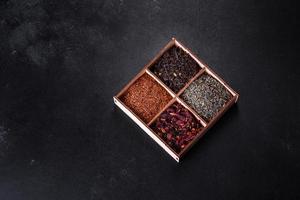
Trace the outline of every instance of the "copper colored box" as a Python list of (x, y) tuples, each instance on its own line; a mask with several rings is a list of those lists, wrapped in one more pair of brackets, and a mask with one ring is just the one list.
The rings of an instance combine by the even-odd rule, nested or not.
[(157, 143), (171, 156), (178, 162), (182, 157), (206, 132), (209, 128), (213, 126), (216, 122), (233, 104), (237, 102), (239, 95), (203, 62), (184, 46), (173, 37), (170, 42), (113, 98), (116, 105), (121, 109), (133, 120)]

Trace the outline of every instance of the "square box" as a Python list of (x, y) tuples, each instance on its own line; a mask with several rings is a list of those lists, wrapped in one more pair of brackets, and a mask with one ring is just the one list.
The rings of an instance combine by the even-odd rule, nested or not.
[(231, 88), (205, 64), (189, 50), (174, 38), (170, 42), (113, 98), (116, 105), (121, 109), (132, 119), (157, 143), (170, 155), (178, 162), (189, 149), (200, 139), (232, 105), (237, 102), (239, 95)]

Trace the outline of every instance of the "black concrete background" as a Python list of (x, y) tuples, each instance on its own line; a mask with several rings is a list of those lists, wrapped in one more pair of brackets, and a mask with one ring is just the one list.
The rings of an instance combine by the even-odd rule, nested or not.
[[(32, 200), (125, 199), (300, 199), (299, 186), (300, 182), (299, 89), (299, 49), (296, 30), (298, 23), (296, 1), (258, 1), (254, 0), (238, 1), (229, 0), (219, 1), (143, 1), (111, 0), (1, 0), (0, 5), (0, 200)], [(112, 98), (173, 36), (190, 48), (207, 63), (235, 89), (241, 94), (238, 105), (232, 108), (187, 155), (181, 164), (177, 164), (136, 125), (113, 104)]]

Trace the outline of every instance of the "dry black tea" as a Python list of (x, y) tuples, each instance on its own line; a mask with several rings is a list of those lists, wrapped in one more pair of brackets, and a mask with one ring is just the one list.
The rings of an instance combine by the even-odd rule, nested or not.
[(153, 117), (161, 110), (164, 108), (164, 107), (172, 98), (170, 94), (150, 76), (148, 74), (144, 74), (139, 78), (131, 85), (120, 99), (129, 108), (142, 119), (146, 123), (150, 122)]
[(202, 130), (202, 126), (192, 113), (191, 114), (187, 108), (176, 102), (168, 107), (155, 121), (151, 126), (151, 127), (158, 135), (161, 138), (176, 152), (178, 153), (185, 148), (188, 143), (194, 139), (197, 134)]
[(150, 69), (153, 73), (161, 79), (163, 83), (176, 93), (185, 86), (186, 83), (194, 76), (195, 76), (200, 69), (200, 67), (196, 61), (189, 55), (185, 51), (178, 47), (174, 46), (165, 52), (154, 64)]
[(191, 107), (203, 118), (208, 121), (212, 119), (228, 101), (232, 98), (232, 94), (217, 80), (211, 76), (205, 73), (191, 83), (187, 89), (182, 93), (181, 98)]

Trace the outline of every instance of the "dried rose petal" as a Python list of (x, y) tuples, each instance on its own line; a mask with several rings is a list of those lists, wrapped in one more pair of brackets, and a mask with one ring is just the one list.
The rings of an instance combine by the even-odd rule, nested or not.
[(171, 148), (178, 153), (185, 148), (188, 143), (193, 140), (203, 127), (201, 125), (198, 121), (185, 107), (178, 103), (174, 103), (161, 114), (151, 126), (151, 127), (162, 139), (166, 141)]

